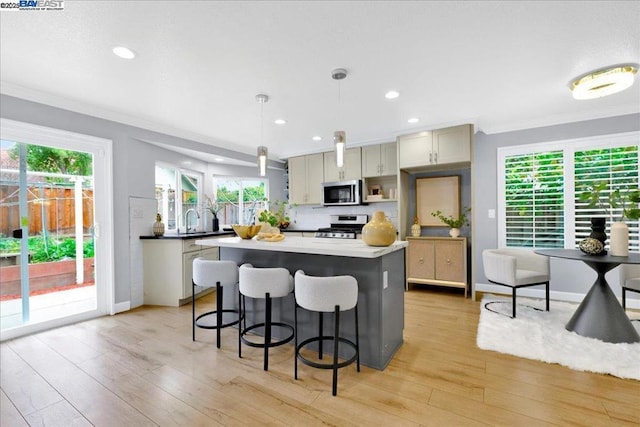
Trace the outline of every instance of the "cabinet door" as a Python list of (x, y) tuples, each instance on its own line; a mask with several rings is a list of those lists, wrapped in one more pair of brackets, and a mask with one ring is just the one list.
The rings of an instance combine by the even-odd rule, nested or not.
[(380, 144), (380, 175), (388, 176), (389, 175), (397, 175), (397, 143), (388, 143), (386, 144)]
[(362, 147), (361, 155), (362, 173), (362, 177), (375, 177), (380, 175), (381, 155), (381, 145), (373, 145), (369, 146)]
[(183, 272), (182, 294), (181, 299), (187, 298), (192, 295), (192, 284), (193, 264), (193, 260), (200, 256), (200, 251), (196, 251), (183, 254), (183, 264), (182, 268)]
[(204, 246), (200, 253), (200, 257), (207, 260), (219, 260), (219, 248), (217, 247), (212, 247)]
[(408, 277), (419, 279), (435, 279), (434, 252), (434, 242), (426, 240), (409, 240), (409, 252), (408, 256), (409, 260), (409, 268)]
[(436, 242), (435, 255), (435, 278), (438, 280), (460, 282), (466, 282), (466, 277), (465, 266), (463, 266), (465, 245), (463, 241), (449, 241), (444, 240)]
[(308, 204), (320, 204), (322, 199), (321, 195), (323, 178), (323, 153), (319, 153), (306, 156), (306, 166), (307, 170), (306, 179), (306, 187), (307, 197), (305, 203)]
[(340, 168), (336, 166), (336, 155), (335, 151), (325, 152), (323, 160), (324, 162), (324, 182), (331, 182), (356, 179), (362, 179), (361, 152), (360, 147), (346, 149), (344, 155), (344, 165)]
[(470, 162), (470, 125), (463, 125), (433, 131), (433, 135), (434, 159), (434, 164), (439, 164), (463, 162)]
[(334, 182), (342, 180), (341, 176), (343, 168), (338, 168), (336, 164), (336, 155), (335, 151), (323, 153), (324, 169), (323, 182)]
[(398, 138), (398, 163), (400, 169), (405, 168), (417, 167), (430, 165), (429, 158), (432, 148), (432, 132), (420, 132), (420, 134), (403, 136)]
[(289, 202), (292, 204), (305, 204), (307, 195), (306, 192), (307, 172), (306, 167), (306, 156), (301, 156), (297, 157), (288, 158), (289, 178)]
[(345, 152), (344, 165), (342, 177), (343, 180), (358, 180), (362, 178), (361, 151), (360, 146), (355, 148), (347, 149)]

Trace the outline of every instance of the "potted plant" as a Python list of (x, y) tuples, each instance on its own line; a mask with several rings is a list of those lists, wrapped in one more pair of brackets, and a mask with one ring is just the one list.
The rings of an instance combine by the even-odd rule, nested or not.
[(206, 210), (210, 212), (212, 216), (212, 231), (219, 231), (219, 220), (217, 216), (220, 211), (224, 208), (224, 204), (220, 203), (216, 200), (215, 200), (208, 196), (206, 196)]
[(449, 234), (453, 237), (458, 237), (460, 233), (460, 227), (467, 225), (469, 225), (468, 219), (466, 215), (471, 211), (471, 208), (465, 207), (460, 213), (457, 217), (451, 216), (452, 215), (446, 216), (439, 210), (431, 213), (431, 215), (438, 218), (445, 224), (450, 227), (450, 232)]
[[(584, 191), (579, 195), (579, 200), (587, 203), (587, 207), (592, 208), (596, 207), (603, 210), (612, 221), (610, 229), (610, 248), (609, 253), (613, 256), (628, 256), (628, 227), (624, 221), (625, 219), (636, 220), (640, 219), (640, 192), (637, 185), (629, 186), (622, 189), (618, 188), (610, 192), (608, 195), (604, 194), (608, 186), (608, 182), (604, 181), (592, 185), (586, 186)], [(620, 209), (620, 217), (614, 217), (614, 209)], [(595, 218), (592, 218), (593, 225)], [(604, 238), (606, 241), (606, 234)]]
[(272, 210), (264, 210), (259, 213), (258, 221), (268, 223), (270, 226), (279, 228), (280, 229), (286, 229), (290, 224), (291, 220), (288, 215), (289, 203), (286, 201), (277, 200), (269, 203)]

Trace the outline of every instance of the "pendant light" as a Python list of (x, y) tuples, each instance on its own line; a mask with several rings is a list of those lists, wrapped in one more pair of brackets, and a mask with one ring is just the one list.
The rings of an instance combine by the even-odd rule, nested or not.
[(266, 176), (266, 172), (268, 151), (267, 147), (263, 145), (263, 108), (265, 103), (268, 102), (269, 97), (264, 94), (258, 94), (255, 98), (257, 102), (259, 102), (261, 106), (261, 145), (257, 149), (257, 160), (259, 172), (259, 175), (263, 177)]
[[(336, 153), (336, 163), (337, 167), (343, 167), (344, 163), (344, 154), (346, 147), (346, 135), (345, 131), (335, 131), (333, 135), (334, 142)], [(338, 81), (338, 104), (340, 104), (340, 81), (346, 78), (347, 74), (347, 70), (342, 68), (337, 69), (333, 70), (331, 76), (333, 79)]]

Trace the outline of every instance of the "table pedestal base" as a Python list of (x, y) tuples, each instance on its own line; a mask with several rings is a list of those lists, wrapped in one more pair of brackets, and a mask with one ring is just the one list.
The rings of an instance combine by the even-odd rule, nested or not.
[(640, 337), (626, 315), (620, 304), (605, 279), (605, 273), (618, 265), (616, 264), (593, 263), (585, 261), (599, 276), (566, 326), (566, 330), (575, 332), (583, 336), (599, 339), (606, 342), (617, 343), (629, 343), (640, 342)]

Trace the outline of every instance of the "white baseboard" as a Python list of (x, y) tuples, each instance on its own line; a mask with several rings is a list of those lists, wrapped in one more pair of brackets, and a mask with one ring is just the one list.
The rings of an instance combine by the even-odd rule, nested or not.
[[(550, 290), (550, 299), (553, 300), (580, 303), (584, 298), (585, 294), (557, 291)], [(475, 291), (485, 292), (489, 293), (498, 294), (510, 295), (511, 293), (510, 289), (504, 286), (496, 285), (492, 284), (476, 283), (475, 287)], [(517, 294), (519, 296), (538, 298), (544, 298), (545, 296), (544, 288), (541, 286), (538, 288), (526, 288), (518, 289)], [(633, 298), (633, 293), (627, 291), (626, 305), (628, 309), (640, 309), (640, 299)]]
[(113, 313), (111, 314), (116, 314), (122, 312), (127, 311), (131, 309), (131, 305), (130, 301), (126, 301), (119, 303), (115, 303), (113, 307)]

